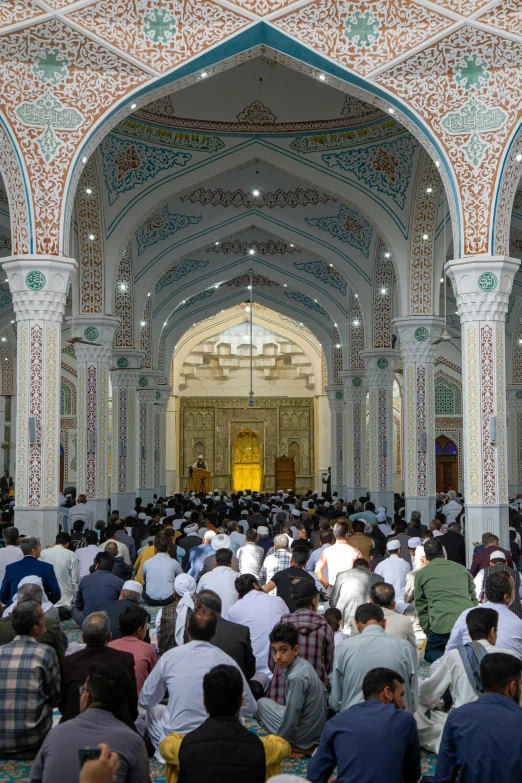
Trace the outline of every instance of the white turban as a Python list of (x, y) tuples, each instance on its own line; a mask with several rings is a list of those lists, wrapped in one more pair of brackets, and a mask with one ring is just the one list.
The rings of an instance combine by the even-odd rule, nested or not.
[(174, 588), (177, 595), (182, 596), (177, 607), (177, 613), (175, 629), (175, 639), (178, 646), (183, 645), (186, 622), (186, 618), (188, 609), (194, 609), (193, 595), (195, 594), (197, 585), (193, 577), (184, 573), (177, 576), (174, 583)]
[[(41, 577), (34, 575), (29, 575), (22, 578), (18, 584), (18, 589), (25, 584), (35, 584), (42, 588), (43, 593), (42, 606), (44, 613), (53, 607), (53, 605), (48, 598), (43, 587), (43, 583)], [(18, 592), (13, 597), (13, 602), (5, 610), (2, 616), (6, 617), (10, 615), (16, 606), (18, 597)]]

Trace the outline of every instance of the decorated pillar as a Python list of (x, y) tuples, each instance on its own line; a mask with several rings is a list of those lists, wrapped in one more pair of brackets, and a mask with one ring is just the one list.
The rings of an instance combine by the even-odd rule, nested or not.
[(159, 376), (159, 372), (141, 370), (138, 379), (137, 404), (137, 421), (138, 427), (136, 443), (136, 458), (137, 472), (136, 495), (142, 498), (143, 505), (154, 501), (155, 471), (155, 415), (156, 387)]
[(403, 444), (403, 472), (406, 503), (405, 512), (408, 521), (413, 510), (420, 510), (422, 523), (426, 525), (434, 518), (436, 511), (435, 399), (434, 370), (437, 347), (434, 343), (440, 335), (444, 327), (444, 319), (427, 316), (419, 316), (407, 318), (395, 319), (393, 325), (399, 337), (403, 366)]
[(331, 481), (332, 493), (337, 492), (339, 497), (344, 497), (343, 468), (344, 434), (344, 400), (343, 387), (339, 385), (325, 386), (330, 410), (330, 452)]
[(474, 542), (480, 542), (484, 531), (499, 535), (502, 548), (509, 548), (507, 450), (506, 425), (505, 323), (512, 283), (521, 262), (508, 257), (484, 255), (450, 261), (446, 267), (454, 288), (461, 325), (463, 384), (464, 488), (466, 507), (466, 538), (468, 562), (471, 558)]
[(343, 453), (344, 483), (346, 487), (346, 499), (351, 500), (367, 495), (366, 478), (366, 406), (367, 380), (364, 371), (358, 370), (340, 371), (344, 389), (344, 449)]
[(365, 363), (368, 382), (369, 410), (369, 429), (368, 433), (369, 443), (369, 490), (371, 499), (377, 507), (383, 505), (389, 510), (393, 507), (393, 393), (394, 373), (397, 366), (398, 356), (394, 349), (370, 349), (359, 353)]
[(118, 510), (122, 519), (133, 510), (135, 503), (137, 480), (136, 456), (138, 431), (137, 410), (137, 389), (143, 352), (132, 349), (119, 348), (113, 351), (113, 367), (111, 371), (112, 397), (112, 468), (111, 509)]
[(507, 385), (507, 437), (508, 447), (507, 451), (508, 457), (508, 490), (509, 496), (513, 498), (518, 494), (522, 494), (522, 385), (519, 384)]
[(154, 492), (158, 497), (165, 497), (166, 493), (166, 417), (168, 404), (172, 387), (168, 386), (159, 386), (155, 392), (154, 417)]
[(16, 494), (15, 523), (26, 535), (39, 536), (44, 547), (55, 540), (58, 524), (60, 460), (60, 399), (61, 329), (65, 308), (67, 290), (71, 274), (77, 269), (75, 259), (44, 256), (2, 258), (2, 266), (7, 275), (17, 321), (17, 413), (15, 490)]
[(108, 473), (109, 435), (108, 407), (109, 401), (109, 376), (112, 360), (112, 347), (114, 334), (119, 324), (119, 319), (111, 316), (82, 316), (68, 319), (73, 337), (80, 338), (81, 342), (75, 342), (75, 350), (78, 366), (77, 399), (77, 494), (85, 494), (90, 507), (94, 509), (95, 519), (106, 520), (108, 512), (109, 486)]

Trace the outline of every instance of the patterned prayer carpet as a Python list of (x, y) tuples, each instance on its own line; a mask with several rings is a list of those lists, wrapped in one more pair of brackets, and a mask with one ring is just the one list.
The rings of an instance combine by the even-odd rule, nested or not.
[[(4, 761), (0, 760), (0, 783), (26, 783), (30, 778), (31, 762)], [(308, 759), (300, 760), (290, 759), (282, 763), (282, 771), (287, 774), (292, 774), (306, 778)], [(151, 781), (165, 783), (165, 767), (152, 758), (150, 762)], [(72, 620), (62, 625), (70, 642), (81, 643), (81, 631)], [(433, 775), (435, 770), (436, 756), (422, 751), (422, 770), (423, 774)], [(260, 736), (267, 735), (266, 731), (253, 719), (247, 719), (246, 726), (252, 731)], [(423, 679), (429, 675), (429, 666), (422, 658), (419, 667), (419, 676)], [(55, 709), (54, 720), (56, 724), (59, 719), (59, 713)], [(154, 621), (156, 610), (149, 608)]]

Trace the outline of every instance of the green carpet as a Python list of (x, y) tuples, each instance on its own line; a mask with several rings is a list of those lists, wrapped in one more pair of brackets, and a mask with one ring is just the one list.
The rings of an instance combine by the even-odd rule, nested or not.
[[(0, 783), (27, 783), (30, 777), (31, 762), (0, 761)], [(283, 773), (296, 775), (306, 778), (308, 759), (300, 760), (294, 760), (290, 759), (282, 763)], [(81, 642), (81, 631), (72, 620), (62, 625), (70, 642)], [(436, 760), (436, 756), (422, 751), (422, 774), (434, 774)], [(165, 782), (165, 767), (155, 760), (151, 760), (150, 764), (151, 780)], [(247, 719), (246, 725), (251, 731), (262, 736), (268, 733), (262, 729), (254, 719)], [(429, 674), (429, 665), (422, 660), (419, 666), (419, 676), (424, 679)], [(156, 610), (149, 608), (155, 620)], [(60, 714), (55, 710), (56, 716)], [(76, 783), (76, 781), (70, 781), (70, 783)]]

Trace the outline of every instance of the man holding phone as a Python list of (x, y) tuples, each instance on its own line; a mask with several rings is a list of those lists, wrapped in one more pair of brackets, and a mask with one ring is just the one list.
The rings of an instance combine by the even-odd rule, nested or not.
[(82, 764), (100, 755), (99, 743), (102, 738), (120, 758), (115, 778), (115, 783), (150, 783), (149, 766), (145, 745), (142, 737), (114, 716), (127, 699), (127, 692), (131, 685), (130, 675), (120, 666), (109, 664), (91, 664), (87, 678), (80, 690), (80, 715), (55, 727), (47, 736), (34, 763), (31, 773), (30, 783), (53, 783), (78, 780)]

